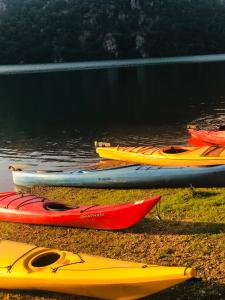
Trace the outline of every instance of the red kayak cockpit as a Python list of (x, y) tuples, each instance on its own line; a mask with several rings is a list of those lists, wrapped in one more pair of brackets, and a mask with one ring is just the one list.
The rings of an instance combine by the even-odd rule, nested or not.
[(80, 206), (74, 207), (70, 207), (64, 204), (56, 202), (47, 202), (46, 204), (45, 202), (43, 206), (45, 210), (50, 211), (65, 211), (73, 209), (78, 209), (79, 207)]

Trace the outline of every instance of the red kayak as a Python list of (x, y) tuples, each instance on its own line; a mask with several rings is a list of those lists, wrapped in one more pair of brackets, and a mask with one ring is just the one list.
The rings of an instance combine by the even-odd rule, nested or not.
[(219, 145), (225, 145), (225, 131), (223, 130), (208, 131), (204, 130), (188, 129), (188, 132), (191, 134), (192, 138), (197, 139), (203, 141), (207, 143)]
[(33, 195), (13, 192), (9, 192), (5, 193), (0, 193), (0, 220), (3, 221), (18, 222), (36, 224), (70, 226), (86, 228), (112, 230), (123, 229), (132, 226), (142, 219), (156, 204), (160, 200), (161, 196), (156, 196), (149, 199), (132, 203), (108, 205), (96, 205), (69, 207), (61, 203), (51, 201), (45, 198)]

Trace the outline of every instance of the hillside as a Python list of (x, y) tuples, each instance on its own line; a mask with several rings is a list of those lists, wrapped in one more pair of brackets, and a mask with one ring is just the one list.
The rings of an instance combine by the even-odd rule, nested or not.
[(51, 62), (130, 58), (185, 55), (217, 53), (225, 53), (225, 0), (219, 0), (0, 0), (0, 64)]

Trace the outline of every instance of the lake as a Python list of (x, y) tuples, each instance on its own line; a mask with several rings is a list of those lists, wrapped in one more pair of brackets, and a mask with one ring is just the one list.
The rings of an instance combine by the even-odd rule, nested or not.
[(8, 165), (21, 162), (31, 164), (33, 168), (61, 169), (70, 167), (79, 168), (98, 160), (94, 147), (94, 141), (108, 141), (113, 144), (130, 145), (142, 144), (149, 145), (156, 145), (187, 144), (186, 123), (195, 122), (206, 128), (225, 123), (225, 62), (219, 62), (203, 63), (199, 62), (194, 64), (146, 65), (136, 67), (83, 70), (67, 72), (56, 72), (36, 74), (23, 74), (4, 76), (0, 76), (0, 139), (1, 143), (0, 150), (0, 190), (4, 191), (14, 189)]

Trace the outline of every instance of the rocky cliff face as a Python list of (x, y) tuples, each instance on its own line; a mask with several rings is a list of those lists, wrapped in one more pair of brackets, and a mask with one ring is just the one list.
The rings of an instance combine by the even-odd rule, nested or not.
[(225, 0), (0, 0), (0, 64), (11, 63), (51, 62), (121, 58), (128, 58), (198, 54), (225, 52)]
[(0, 0), (0, 13), (2, 13), (6, 11), (6, 5), (3, 0)]

